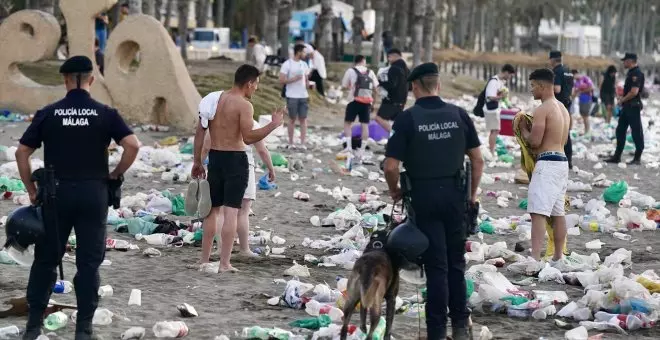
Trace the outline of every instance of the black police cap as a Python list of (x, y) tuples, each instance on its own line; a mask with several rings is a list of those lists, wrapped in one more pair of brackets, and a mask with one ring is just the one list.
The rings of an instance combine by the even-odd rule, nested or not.
[(631, 53), (627, 52), (623, 58), (621, 59), (622, 61), (629, 60), (637, 61), (637, 54), (633, 53)]
[(84, 56), (73, 56), (64, 62), (61, 66), (59, 72), (63, 74), (88, 73), (93, 71), (93, 66), (92, 62), (88, 57)]
[(428, 63), (424, 63), (419, 65), (412, 70), (408, 78), (408, 81), (411, 82), (428, 75), (439, 75), (439, 70), (437, 64), (430, 62)]
[(560, 58), (562, 57), (562, 53), (559, 51), (551, 51), (549, 54), (549, 59), (555, 59)]

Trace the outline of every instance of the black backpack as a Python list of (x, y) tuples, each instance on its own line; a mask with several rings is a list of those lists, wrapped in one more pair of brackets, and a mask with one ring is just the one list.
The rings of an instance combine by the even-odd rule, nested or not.
[(352, 69), (356, 72), (357, 76), (354, 92), (354, 100), (361, 103), (368, 104), (373, 104), (373, 97), (372, 93), (373, 89), (373, 82), (370, 76), (370, 71), (368, 70), (364, 73), (361, 72), (355, 67)]
[(474, 115), (480, 117), (484, 117), (483, 105), (484, 107), (486, 100), (486, 90), (488, 85), (491, 80), (495, 78), (496, 77), (491, 77), (486, 84), (484, 88), (477, 98), (477, 102), (475, 106), (472, 111)]

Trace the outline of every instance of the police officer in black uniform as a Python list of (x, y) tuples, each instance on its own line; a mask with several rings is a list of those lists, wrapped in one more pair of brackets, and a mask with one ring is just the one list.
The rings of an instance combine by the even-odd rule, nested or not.
[[(574, 77), (570, 70), (562, 64), (562, 53), (559, 51), (551, 51), (549, 55), (550, 63), (553, 69), (554, 75), (554, 90), (556, 99), (562, 103), (570, 113), (572, 101), (571, 97), (574, 84)], [(570, 133), (569, 133), (567, 141), (564, 148), (565, 154), (568, 159), (569, 168), (572, 169), (572, 143)], [(571, 119), (571, 129), (572, 127), (572, 117)]]
[(467, 232), (464, 220), (466, 205), (466, 193), (460, 178), (464, 171), (465, 154), (469, 156), (473, 166), (471, 192), (470, 196), (474, 203), (484, 164), (479, 147), (480, 141), (473, 123), (464, 109), (445, 102), (438, 96), (440, 84), (438, 66), (433, 63), (425, 63), (416, 67), (407, 78), (412, 84), (412, 92), (417, 100), (414, 106), (402, 112), (395, 120), (392, 134), (386, 147), (385, 174), (391, 196), (396, 201), (401, 198), (401, 188), (397, 187), (400, 177), (399, 166), (402, 161), (411, 185), (410, 196), (417, 226), (429, 239), (429, 247), (421, 257), (427, 276), (428, 298), (426, 312), (428, 340), (446, 339), (447, 307), (452, 321), (452, 333), (455, 340), (467, 339), (469, 312), (467, 306), (464, 272), (466, 263), (464, 257)]
[(613, 163), (619, 163), (625, 145), (628, 126), (630, 126), (634, 143), (636, 148), (633, 160), (627, 164), (638, 165), (641, 163), (641, 156), (644, 149), (644, 142), (643, 129), (641, 119), (641, 111), (643, 107), (641, 96), (644, 90), (645, 78), (644, 74), (637, 64), (637, 55), (633, 53), (626, 53), (622, 60), (625, 67), (628, 71), (625, 81), (624, 88), (624, 95), (618, 99), (618, 103), (621, 107), (621, 111), (616, 130), (616, 135), (617, 143), (615, 152), (613, 156), (606, 160), (606, 162)]
[[(34, 204), (37, 197), (37, 187), (31, 180), (30, 155), (43, 144), (45, 167), (54, 173), (56, 202), (53, 207), (44, 207), (44, 211), (53, 211), (45, 217), (45, 237), (35, 245), (34, 261), (31, 268), (27, 291), (29, 310), (27, 326), (23, 339), (35, 339), (40, 335), (43, 318), (56, 278), (56, 268), (61, 261), (69, 235), (74, 227), (77, 240), (76, 257), (77, 273), (73, 279), (78, 306), (75, 340), (92, 339), (92, 319), (98, 304), (98, 290), (100, 282), (99, 267), (105, 257), (106, 223), (109, 199), (108, 182), (121, 176), (132, 164), (138, 153), (138, 140), (116, 110), (92, 99), (89, 90), (94, 80), (92, 60), (84, 56), (74, 56), (66, 61), (60, 68), (67, 91), (65, 98), (38, 111), (22, 137), (16, 155), (20, 175)], [(109, 173), (108, 148), (111, 139), (124, 148), (121, 159), (113, 171)]]

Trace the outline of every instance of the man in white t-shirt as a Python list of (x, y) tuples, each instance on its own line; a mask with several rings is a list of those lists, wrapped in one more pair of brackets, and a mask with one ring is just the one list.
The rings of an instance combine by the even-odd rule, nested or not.
[(324, 57), (315, 47), (310, 56), (310, 67), (311, 69), (310, 80), (314, 82), (314, 86), (319, 94), (325, 98), (325, 94), (324, 81), (327, 77), (327, 73), (325, 61)]
[(308, 64), (303, 60), (305, 56), (305, 46), (297, 44), (294, 48), (294, 56), (286, 61), (281, 65), (279, 80), (284, 87), (284, 93), (287, 105), (289, 117), (289, 123), (287, 126), (289, 141), (288, 147), (293, 147), (294, 143), (294, 131), (296, 120), (300, 123), (302, 149), (304, 149), (306, 140), (307, 130), (308, 100), (309, 96), (307, 88), (308, 84), (308, 77), (310, 70)]
[(499, 133), (501, 124), (500, 115), (500, 100), (506, 97), (506, 94), (504, 90), (506, 82), (515, 74), (515, 70), (512, 65), (506, 63), (502, 68), (500, 73), (488, 80), (485, 92), (485, 103), (483, 108), (486, 125), (486, 129), (490, 132), (489, 139), (489, 148), (492, 154), (494, 154), (497, 137)]
[[(255, 164), (252, 145), (246, 145), (245, 151), (248, 159), (249, 167), (249, 172), (248, 183), (237, 218), (237, 233), (240, 245), (240, 254), (246, 256), (257, 256), (250, 249), (248, 240), (249, 234), (249, 215), (251, 210), (252, 202), (256, 200), (256, 185)], [(222, 209), (220, 209), (215, 222), (216, 228), (205, 228), (202, 241), (202, 257), (199, 263), (208, 263), (214, 236), (221, 237), (220, 229), (224, 222), (224, 214)], [(275, 181), (275, 173), (270, 154), (263, 140), (253, 144), (262, 161), (266, 166), (269, 172), (269, 181)], [(215, 112), (222, 91), (217, 91), (209, 94), (203, 98), (199, 106), (199, 112)], [(207, 132), (203, 146), (202, 155), (202, 159), (207, 159), (211, 146), (210, 133)], [(253, 130), (260, 128), (259, 122), (253, 121)]]
[(370, 117), (373, 106), (376, 90), (379, 84), (378, 79), (373, 71), (367, 68), (365, 56), (360, 55), (356, 55), (354, 66), (346, 70), (342, 82), (342, 88), (348, 89), (348, 94), (347, 99), (349, 102), (346, 108), (344, 123), (344, 133), (346, 140), (346, 152), (352, 152), (352, 125), (357, 117), (362, 127), (361, 135), (362, 143), (360, 149), (360, 153), (364, 152), (369, 136), (369, 129)]

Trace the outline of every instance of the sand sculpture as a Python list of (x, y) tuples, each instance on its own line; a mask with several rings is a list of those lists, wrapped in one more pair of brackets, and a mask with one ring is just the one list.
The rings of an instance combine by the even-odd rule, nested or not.
[[(192, 81), (177, 48), (161, 23), (148, 15), (133, 15), (121, 22), (113, 31), (109, 38), (105, 53), (105, 78), (95, 69), (94, 73), (96, 80), (92, 88), (92, 95), (95, 99), (119, 109), (123, 117), (130, 122), (168, 125), (181, 130), (188, 130), (195, 127), (197, 106), (201, 98)], [(37, 83), (22, 74), (17, 65), (21, 63), (34, 62), (53, 56), (61, 35), (60, 27), (53, 15), (35, 10), (25, 10), (14, 13), (0, 25), (0, 42), (3, 52), (0, 56), (0, 107), (32, 113), (42, 107), (63, 97), (66, 91), (63, 86), (45, 86)], [(70, 55), (85, 55), (94, 60), (94, 19), (96, 14), (112, 7), (118, 0), (60, 0), (60, 7), (66, 20)]]

